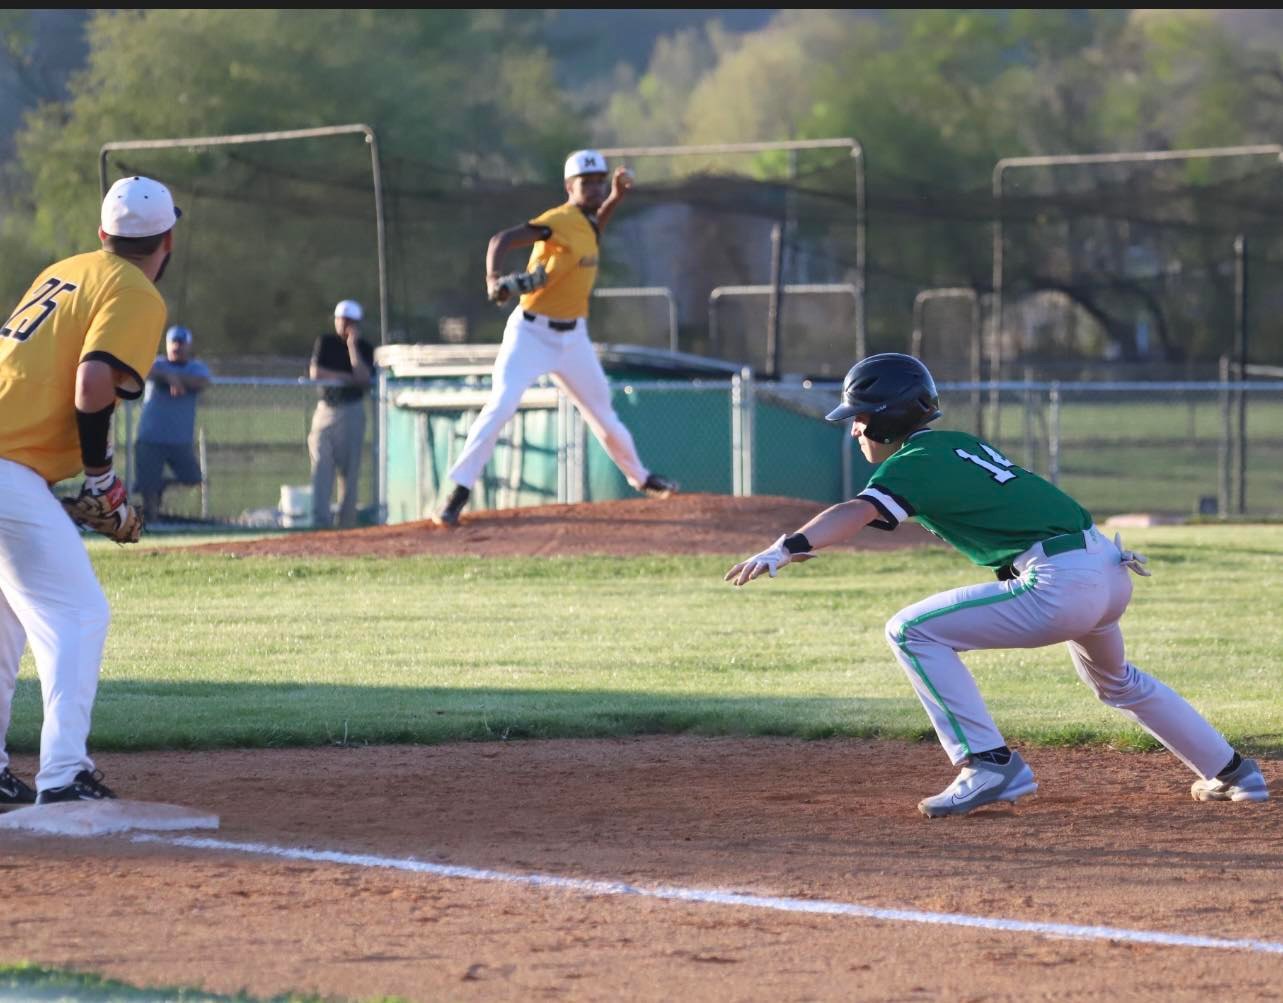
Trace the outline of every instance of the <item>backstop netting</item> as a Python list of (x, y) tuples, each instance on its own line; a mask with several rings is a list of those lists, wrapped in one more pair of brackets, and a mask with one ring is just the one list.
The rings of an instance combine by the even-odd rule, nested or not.
[[(841, 375), (854, 359), (858, 306), (856, 173), (848, 150), (798, 151), (791, 162), (777, 154), (723, 156), (719, 160), (651, 157), (629, 160), (638, 184), (605, 233), (592, 325), (594, 341), (672, 347), (674, 325), (678, 349), (767, 369), (769, 313), (774, 285), (772, 230), (781, 229), (779, 371), (809, 375)], [(377, 300), (376, 240), (369, 154), (358, 135), (196, 150), (126, 150), (111, 155), (111, 180), (128, 173), (148, 173), (169, 183), (185, 212), (174, 262), (164, 288), (174, 316), (203, 331), (203, 349), (220, 355), (305, 353), (338, 298), (355, 298), (371, 309)], [(499, 340), (507, 312), (485, 302), (484, 253), (491, 234), (530, 219), (566, 198), (560, 179), (522, 181), (386, 156), (383, 165), (387, 236), (388, 342), (491, 342)], [(524, 250), (503, 261), (504, 271), (524, 268)], [(626, 288), (648, 292), (631, 297), (611, 294)]]
[(1217, 378), (1217, 359), (1236, 350), (1236, 238), (1244, 237), (1248, 280), (1246, 321), (1255, 361), (1274, 361), (1283, 346), (1260, 337), (1277, 311), (1278, 280), (1283, 277), (1283, 242), (1277, 227), (1283, 166), (1275, 153), (1158, 161), (1020, 166), (1004, 171), (997, 211), (1002, 221), (1002, 375), (1019, 379), (1031, 367), (1040, 378)]

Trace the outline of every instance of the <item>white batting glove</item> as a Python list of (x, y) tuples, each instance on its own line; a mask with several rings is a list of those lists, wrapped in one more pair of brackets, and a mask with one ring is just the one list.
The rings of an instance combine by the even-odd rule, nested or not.
[(1152, 572), (1146, 567), (1148, 560), (1146, 556), (1137, 552), (1124, 549), (1122, 545), (1120, 533), (1115, 533), (1114, 544), (1120, 552), (1120, 563), (1130, 571), (1139, 576), (1146, 577), (1152, 576)]
[(771, 547), (748, 559), (733, 566), (724, 577), (724, 581), (733, 581), (736, 586), (741, 586), (765, 573), (774, 579), (779, 569), (794, 561), (808, 560), (818, 555), (809, 552), (792, 554), (783, 546), (787, 535), (781, 535)]

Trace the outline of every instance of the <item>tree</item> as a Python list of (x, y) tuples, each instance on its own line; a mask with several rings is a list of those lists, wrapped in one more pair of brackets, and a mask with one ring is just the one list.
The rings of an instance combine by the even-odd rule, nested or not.
[[(72, 82), (67, 102), (45, 102), (29, 115), (18, 141), (20, 163), (35, 210), (26, 238), (48, 258), (94, 248), (98, 200), (97, 154), (108, 140), (245, 133), (359, 122), (376, 127), (387, 159), (414, 162), (462, 175), (481, 169), (515, 179), (556, 176), (565, 150), (583, 137), (554, 84), (552, 59), (532, 43), (519, 18), (492, 11), (260, 10), (155, 9), (98, 12), (91, 21), (89, 64)], [(336, 146), (318, 146), (284, 155), (249, 148), (196, 151), (162, 160), (173, 183), (200, 185), (225, 202), (210, 209), (232, 218), (229, 202), (249, 198), (253, 192), (228, 190), (236, 178), (255, 173), (272, 192), (283, 189), (285, 173), (314, 174), (335, 186), (370, 183), (359, 158), (349, 177), (331, 162)], [(251, 234), (221, 234), (224, 270), (253, 252), (260, 258), (252, 281), (272, 290), (277, 314), (326, 268), (348, 269), (313, 238), (288, 246), (289, 233), (277, 232), (278, 245), (243, 246)], [(272, 340), (291, 344), (296, 332), (249, 330), (227, 326), (226, 337), (255, 340), (219, 347), (272, 348)], [(210, 302), (232, 303), (245, 296), (216, 272), (200, 277)], [(458, 258), (448, 234), (439, 235), (441, 256)], [(208, 227), (185, 235), (208, 243), (215, 231)], [(316, 208), (298, 204), (299, 227)], [(300, 269), (300, 254), (314, 260)]]

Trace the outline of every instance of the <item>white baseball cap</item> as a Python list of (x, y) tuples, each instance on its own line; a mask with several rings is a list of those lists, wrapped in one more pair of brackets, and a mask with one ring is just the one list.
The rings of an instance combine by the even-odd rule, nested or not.
[(120, 179), (112, 185), (103, 201), (101, 211), (101, 228), (106, 233), (116, 237), (135, 238), (155, 236), (169, 231), (181, 216), (181, 210), (175, 206), (169, 190), (162, 183), (146, 177), (136, 176)]
[(335, 317), (351, 320), (359, 323), (363, 318), (363, 310), (360, 304), (353, 300), (342, 300), (336, 306), (334, 312)]
[(573, 152), (565, 162), (564, 171), (564, 178), (568, 179), (582, 174), (595, 173), (605, 173), (607, 169), (606, 158), (599, 152), (589, 149), (585, 149)]

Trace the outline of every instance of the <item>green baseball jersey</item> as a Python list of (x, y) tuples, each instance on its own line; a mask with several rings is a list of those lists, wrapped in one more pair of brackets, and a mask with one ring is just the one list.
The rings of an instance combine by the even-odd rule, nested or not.
[(927, 529), (955, 547), (976, 564), (999, 568), (1039, 541), (1091, 527), (1093, 517), (1072, 498), (1047, 481), (1015, 464), (982, 440), (963, 432), (923, 429), (910, 435), (899, 450), (880, 465), (858, 497), (874, 505), (880, 517), (869, 525), (890, 531), (911, 516)]

